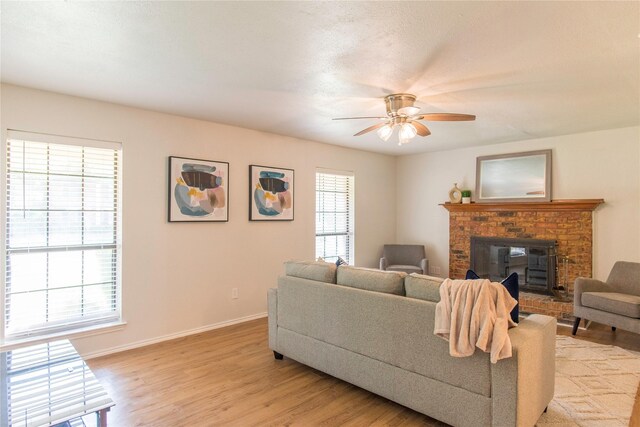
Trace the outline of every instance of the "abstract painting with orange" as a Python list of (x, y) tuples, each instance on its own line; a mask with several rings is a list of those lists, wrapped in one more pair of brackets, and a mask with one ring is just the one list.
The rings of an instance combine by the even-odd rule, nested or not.
[(293, 188), (294, 170), (288, 169), (251, 165), (250, 170), (250, 220), (255, 221), (293, 220), (294, 209), (293, 202), (294, 195)]
[(225, 162), (210, 161), (175, 157), (169, 157), (169, 222), (199, 221), (228, 221), (228, 178), (229, 164)]

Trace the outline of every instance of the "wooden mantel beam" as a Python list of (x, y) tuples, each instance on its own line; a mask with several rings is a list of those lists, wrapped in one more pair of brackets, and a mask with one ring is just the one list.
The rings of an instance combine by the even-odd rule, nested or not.
[(550, 202), (516, 202), (510, 203), (506, 202), (494, 203), (481, 203), (459, 204), (454, 204), (447, 202), (439, 205), (451, 212), (481, 212), (514, 211), (594, 211), (600, 204), (604, 203), (604, 199), (563, 199), (561, 200), (553, 200)]

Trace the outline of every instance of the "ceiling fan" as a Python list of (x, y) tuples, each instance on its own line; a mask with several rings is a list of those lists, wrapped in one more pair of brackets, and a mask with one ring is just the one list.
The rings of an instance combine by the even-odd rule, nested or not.
[(377, 129), (377, 134), (382, 140), (387, 141), (391, 136), (395, 128), (399, 128), (398, 136), (400, 145), (407, 143), (417, 135), (425, 137), (431, 134), (430, 130), (418, 120), (435, 121), (473, 121), (476, 117), (475, 115), (451, 113), (420, 113), (420, 109), (414, 106), (416, 99), (416, 95), (402, 93), (388, 95), (384, 98), (387, 112), (387, 117), (357, 117), (335, 118), (332, 120), (371, 119), (379, 119), (384, 121), (364, 129), (353, 136), (359, 136)]

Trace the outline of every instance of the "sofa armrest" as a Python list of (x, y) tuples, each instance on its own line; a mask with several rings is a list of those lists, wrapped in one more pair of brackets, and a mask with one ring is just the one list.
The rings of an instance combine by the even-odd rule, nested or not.
[(379, 264), (380, 270), (386, 270), (388, 266), (388, 262), (387, 258), (383, 257), (381, 259), (380, 257), (380, 262)]
[(272, 350), (277, 351), (277, 289), (271, 287), (268, 291), (268, 324), (269, 346)]
[(429, 265), (429, 261), (425, 258), (423, 258), (420, 263), (420, 266), (423, 271), (424, 276), (429, 274), (429, 269), (428, 271)]
[(574, 305), (582, 307), (581, 299), (582, 293), (587, 292), (612, 292), (611, 287), (605, 283), (601, 281), (596, 279), (579, 277), (575, 280), (574, 287)]
[(555, 357), (556, 319), (550, 316), (538, 315), (530, 315), (509, 331), (513, 352), (513, 357), (502, 360), (492, 366), (492, 418), (502, 425), (533, 426), (553, 398), (555, 382)]

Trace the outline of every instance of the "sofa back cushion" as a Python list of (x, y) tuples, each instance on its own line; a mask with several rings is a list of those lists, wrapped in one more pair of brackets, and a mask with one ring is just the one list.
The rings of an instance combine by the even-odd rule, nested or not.
[(336, 273), (337, 267), (335, 263), (331, 263), (314, 261), (287, 261), (285, 264), (285, 274), (288, 276), (317, 281), (336, 284)]
[(346, 266), (339, 266), (337, 273), (337, 284), (345, 286), (378, 292), (400, 295), (405, 295), (404, 280), (406, 273), (402, 272), (385, 271), (374, 269)]
[(410, 298), (414, 298), (434, 302), (440, 302), (440, 286), (444, 279), (436, 277), (414, 273), (413, 273), (405, 278), (405, 284), (406, 296)]

